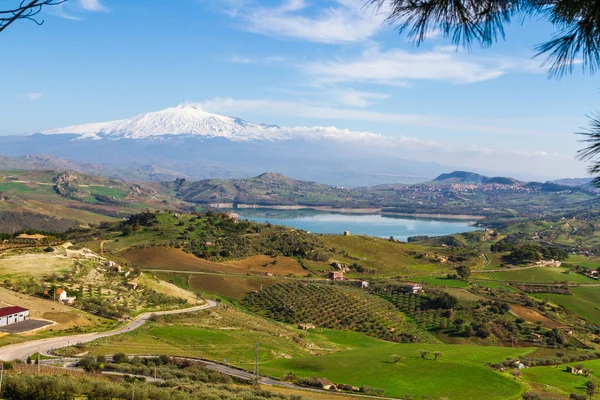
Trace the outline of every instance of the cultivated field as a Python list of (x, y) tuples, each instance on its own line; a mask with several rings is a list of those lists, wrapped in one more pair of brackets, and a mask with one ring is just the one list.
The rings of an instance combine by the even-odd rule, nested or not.
[(262, 275), (269, 273), (276, 275), (283, 276), (292, 274), (302, 276), (306, 275), (308, 272), (303, 269), (296, 260), (286, 257), (254, 256), (244, 260), (217, 263), (202, 259), (178, 249), (167, 247), (154, 247), (138, 249), (128, 250), (122, 253), (122, 256), (129, 261), (144, 268), (180, 271), (192, 271), (219, 272), (229, 274), (245, 274)]
[(517, 316), (524, 319), (526, 321), (535, 324), (539, 321), (541, 321), (543, 327), (548, 329), (559, 328), (563, 328), (566, 326), (543, 315), (537, 311), (527, 307), (517, 304), (511, 304), (510, 307), (512, 312)]
[(189, 285), (192, 289), (235, 299), (240, 300), (249, 293), (260, 290), (276, 284), (282, 282), (282, 279), (262, 277), (242, 277), (211, 275), (190, 275), (188, 281)]
[(39, 249), (34, 253), (30, 253), (31, 249), (21, 250), (10, 250), (6, 253), (0, 256), (0, 276), (4, 278), (12, 278), (26, 276), (40, 277), (50, 275), (54, 273), (61, 274), (68, 272), (72, 272), (74, 265), (73, 260), (58, 252), (44, 253)]

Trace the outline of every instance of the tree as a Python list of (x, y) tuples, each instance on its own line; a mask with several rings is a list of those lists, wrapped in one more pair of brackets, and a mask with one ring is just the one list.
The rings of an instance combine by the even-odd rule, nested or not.
[(430, 352), (426, 350), (420, 349), (419, 352), (422, 358), (426, 358), (426, 357)]
[(115, 353), (113, 356), (113, 362), (119, 364), (128, 362), (129, 360), (125, 353), (121, 353), (123, 352), (119, 353)]
[(433, 351), (433, 354), (435, 358), (436, 361), (439, 358), (437, 357), (442, 357), (443, 355), (443, 353), (439, 351), (435, 351), (434, 353)]
[(15, 4), (12, 8), (4, 10), (0, 10), (0, 33), (10, 25), (18, 20), (29, 20), (34, 22), (39, 25), (42, 25), (44, 21), (38, 21), (35, 17), (41, 12), (43, 7), (57, 5), (67, 2), (69, 0), (14, 0), (13, 3)]
[(595, 380), (589, 380), (585, 383), (586, 391), (586, 395), (590, 398), (588, 399), (592, 399), (596, 393), (597, 389), (597, 385)]
[(470, 269), (466, 266), (460, 266), (456, 268), (456, 270), (458, 275), (462, 280), (466, 281), (469, 279), (470, 275)]
[[(385, 10), (388, 14), (388, 22), (397, 26), (399, 33), (406, 32), (410, 40), (419, 45), (433, 32), (441, 31), (445, 38), (450, 38), (453, 44), (460, 45), (470, 48), (473, 43), (478, 43), (483, 47), (488, 47), (505, 37), (504, 27), (514, 20), (522, 22), (543, 19), (554, 25), (557, 30), (549, 40), (536, 46), (536, 56), (547, 55), (543, 65), (550, 66), (549, 73), (552, 77), (560, 77), (573, 71), (575, 65), (581, 64), (582, 69), (594, 73), (600, 66), (600, 14), (597, 1), (590, 0), (405, 0), (367, 0), (366, 4)], [(590, 126), (586, 131), (578, 133), (586, 137), (583, 141), (588, 145), (577, 153), (581, 161), (592, 161), (589, 172), (594, 175), (600, 174), (600, 123), (600, 113), (590, 114)], [(600, 187), (600, 175), (593, 182)]]
[(95, 372), (99, 370), (99, 366), (95, 357), (89, 356), (85, 356), (79, 361), (78, 366), (82, 368), (84, 371), (89, 372)]
[(392, 354), (391, 357), (393, 363), (397, 363), (403, 359), (403, 356), (396, 354)]

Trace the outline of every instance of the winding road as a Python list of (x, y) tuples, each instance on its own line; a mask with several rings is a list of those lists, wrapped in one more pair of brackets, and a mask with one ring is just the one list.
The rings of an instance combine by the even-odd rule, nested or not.
[(126, 326), (117, 330), (106, 332), (75, 335), (44, 339), (6, 346), (0, 348), (0, 360), (7, 361), (17, 359), (23, 360), (35, 353), (39, 351), (42, 354), (47, 354), (51, 350), (76, 344), (89, 342), (101, 338), (113, 336), (125, 333), (136, 329), (146, 323), (152, 315), (161, 315), (178, 314), (199, 311), (214, 307), (218, 304), (211, 300), (206, 300), (207, 303), (203, 305), (189, 308), (167, 311), (152, 312), (141, 314)]

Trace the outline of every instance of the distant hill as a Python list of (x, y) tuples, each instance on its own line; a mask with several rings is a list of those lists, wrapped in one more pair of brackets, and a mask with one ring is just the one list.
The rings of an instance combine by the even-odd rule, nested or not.
[[(167, 193), (173, 195), (182, 200), (197, 203), (222, 203), (258, 205), (296, 205), (300, 204), (310, 206), (343, 206), (351, 200), (353, 204), (363, 203), (360, 199), (368, 196), (358, 191), (311, 182), (299, 181), (278, 173), (264, 173), (256, 177), (244, 179), (213, 179), (190, 182), (180, 179), (170, 182), (161, 183), (161, 189)], [(364, 205), (368, 205), (365, 200)]]
[(520, 181), (507, 177), (489, 177), (476, 173), (465, 171), (454, 171), (454, 172), (442, 174), (433, 180), (432, 183), (443, 184), (461, 183), (470, 184), (492, 184), (511, 185)]
[(566, 186), (576, 186), (574, 187), (585, 186), (589, 185), (593, 182), (593, 178), (589, 177), (585, 177), (587, 178), (571, 178), (559, 179), (551, 181), (551, 183), (553, 183)]
[[(110, 217), (124, 217), (135, 213), (144, 208), (158, 209), (168, 207), (186, 209), (184, 203), (165, 194), (161, 194), (143, 184), (136, 184), (102, 176), (69, 171), (43, 170), (0, 170), (0, 210), (21, 213), (32, 213), (81, 221), (97, 223)], [(24, 221), (21, 227), (29, 229), (32, 218), (17, 218), (12, 214), (11, 221)]]

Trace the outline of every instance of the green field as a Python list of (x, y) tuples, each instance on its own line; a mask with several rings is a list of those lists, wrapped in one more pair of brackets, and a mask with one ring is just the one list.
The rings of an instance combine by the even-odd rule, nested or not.
[[(522, 390), (522, 386), (507, 375), (500, 374), (484, 366), (485, 362), (497, 362), (510, 356), (515, 357), (532, 351), (528, 349), (447, 345), (399, 344), (381, 343), (383, 344), (317, 357), (308, 357), (292, 359), (276, 359), (261, 365), (261, 370), (268, 374), (278, 376), (291, 372), (300, 377), (326, 377), (335, 382), (360, 386), (364, 385), (377, 388), (386, 388), (385, 396), (402, 397), (410, 393), (415, 399), (430, 395), (434, 398), (446, 397), (450, 399), (471, 400), (517, 399)], [(427, 360), (420, 357), (419, 349), (443, 352), (444, 356), (434, 362), (432, 355)], [(398, 354), (404, 357), (399, 363), (391, 363), (391, 354)]]
[(573, 366), (577, 364), (583, 364), (585, 368), (597, 371), (592, 374), (596, 380), (600, 379), (600, 360), (593, 360), (591, 361), (577, 362), (549, 367), (536, 367), (528, 368), (522, 371), (522, 375), (525, 381), (538, 385), (547, 392), (556, 393), (567, 396), (571, 393), (585, 394), (585, 382), (591, 379), (589, 377), (571, 374), (565, 370), (568, 365)]
[(541, 268), (514, 269), (501, 272), (493, 272), (482, 274), (478, 274), (478, 277), (501, 281), (517, 282), (540, 283), (549, 283), (566, 281), (576, 283), (592, 283), (596, 281), (580, 274), (578, 274), (567, 268), (559, 267), (539, 267)]
[(99, 195), (108, 196), (120, 199), (124, 198), (126, 195), (125, 191), (120, 189), (114, 188), (107, 186), (89, 186), (87, 189), (94, 195)]
[(546, 294), (540, 294), (539, 297), (548, 298), (554, 303), (562, 306), (572, 311), (581, 317), (600, 325), (600, 288), (591, 286), (589, 287), (578, 287), (572, 289), (574, 295)]
[[(278, 323), (238, 311), (228, 305), (187, 316), (159, 317), (159, 320), (128, 334), (98, 340), (85, 346), (94, 354), (112, 354), (120, 351), (131, 354), (165, 354), (201, 357), (228, 363), (252, 370), (255, 343), (259, 343), (260, 370), (264, 375), (281, 376), (291, 372), (298, 377), (326, 377), (337, 383), (384, 388), (386, 396), (402, 397), (409, 393), (416, 399), (426, 395), (435, 398), (445, 397), (463, 400), (516, 400), (524, 388), (510, 376), (498, 373), (484, 366), (488, 362), (496, 362), (530, 353), (533, 349), (484, 346), (429, 344), (396, 344), (369, 337), (361, 333), (323, 329), (300, 331), (293, 326)], [(420, 348), (431, 352), (440, 351), (444, 354), (436, 362), (431, 354), (425, 360), (419, 356)], [(391, 354), (401, 354), (404, 358), (397, 363), (391, 362)], [(73, 349), (79, 353), (83, 349)]]
[[(229, 363), (240, 366), (247, 366), (253, 364), (255, 344), (259, 342), (261, 363), (275, 358), (292, 357), (302, 357), (314, 354), (325, 354), (335, 351), (340, 351), (357, 342), (371, 343), (380, 341), (350, 332), (335, 332), (330, 335), (342, 342), (339, 345), (329, 338), (327, 331), (321, 329), (309, 332), (301, 331), (292, 326), (268, 320), (237, 310), (231, 306), (223, 305), (218, 308), (191, 314), (162, 317), (159, 320), (127, 334), (97, 340), (87, 345), (93, 354), (112, 354), (116, 352), (124, 352), (128, 354), (162, 354), (208, 358), (219, 361), (227, 359)], [(81, 353), (80, 349), (73, 350)]]
[(464, 281), (456, 279), (449, 279), (445, 277), (418, 277), (420, 278), (415, 278), (415, 280), (425, 284), (438, 286), (452, 288), (465, 288), (470, 287), (468, 283)]

